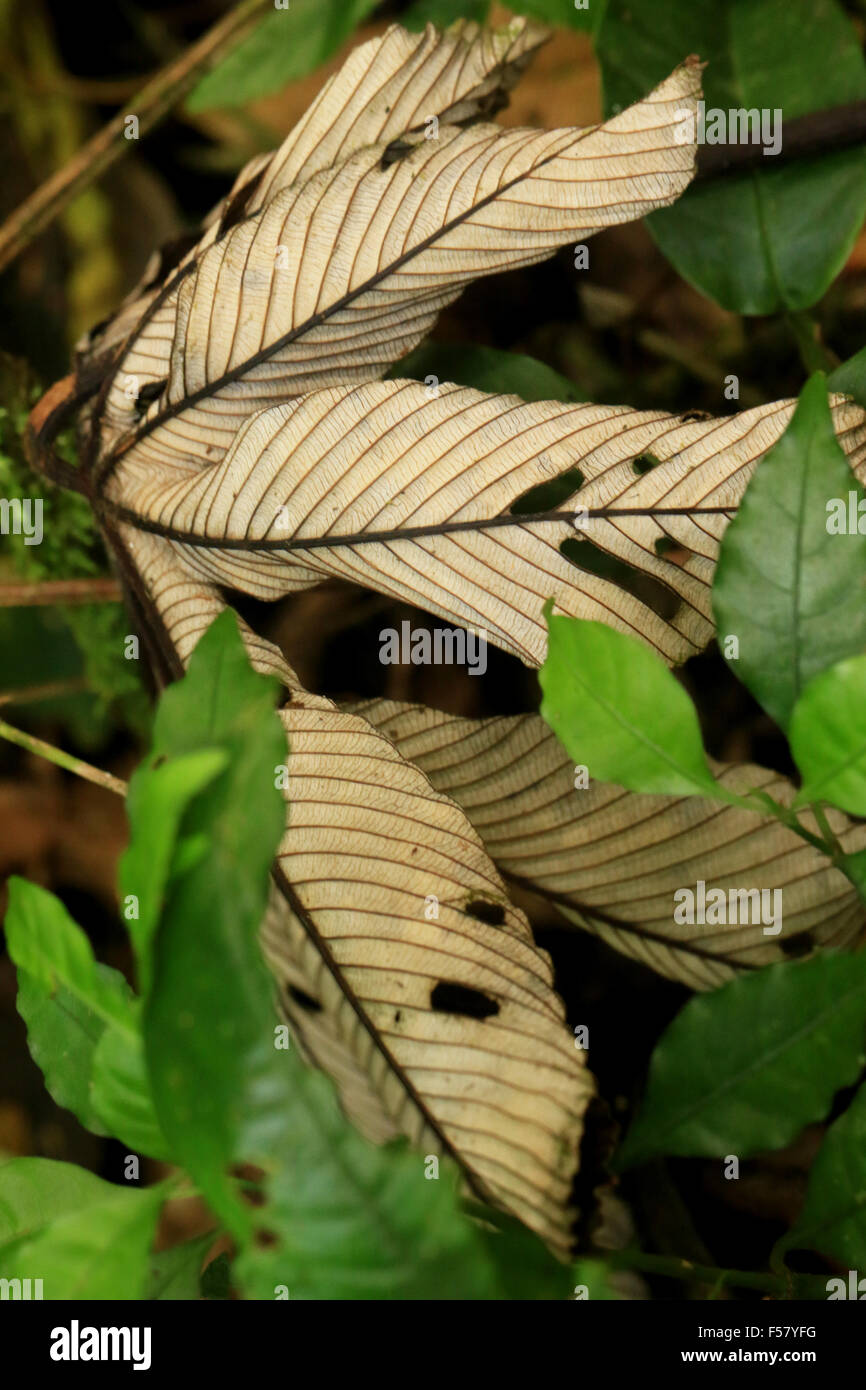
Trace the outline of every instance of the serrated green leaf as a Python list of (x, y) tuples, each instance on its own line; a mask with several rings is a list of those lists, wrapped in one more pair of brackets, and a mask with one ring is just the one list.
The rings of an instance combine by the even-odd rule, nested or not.
[(831, 502), (842, 499), (847, 512), (849, 494), (864, 495), (834, 434), (823, 374), (816, 372), (803, 389), (792, 420), (779, 441), (759, 463), (723, 539), (712, 594), (714, 613), (720, 636), (737, 635), (739, 654), (730, 666), (782, 728), (787, 728), (795, 702), (814, 675), (853, 653), (866, 649), (866, 535), (828, 532)]
[(740, 1158), (788, 1144), (805, 1125), (823, 1119), (837, 1090), (855, 1081), (866, 1060), (866, 955), (820, 956), (806, 962), (782, 963), (739, 978), (710, 993), (690, 1000), (664, 1033), (652, 1056), (646, 1093), (636, 1118), (615, 1160), (621, 1170), (660, 1154), (713, 1157), (733, 1154)]

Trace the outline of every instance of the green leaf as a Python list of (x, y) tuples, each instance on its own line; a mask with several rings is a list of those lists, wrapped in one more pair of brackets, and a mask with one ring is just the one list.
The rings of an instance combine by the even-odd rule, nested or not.
[(713, 1157), (734, 1154), (741, 1158), (788, 1144), (805, 1125), (823, 1119), (837, 1090), (854, 1082), (866, 1062), (866, 955), (822, 955), (805, 962), (785, 962), (736, 979), (709, 994), (693, 997), (667, 1028), (652, 1055), (646, 1092), (640, 1110), (615, 1160), (621, 1170), (660, 1154)]
[(144, 997), (149, 989), (150, 944), (163, 906), (165, 890), (175, 864), (176, 843), (182, 819), (190, 802), (226, 766), (227, 754), (224, 749), (205, 749), (174, 758), (155, 767), (146, 762), (137, 769), (129, 784), (126, 807), (131, 833), (131, 841), (120, 862), (119, 878), (122, 907), (134, 896), (137, 917), (124, 914), (137, 957), (139, 987)]
[(112, 1133), (135, 1150), (166, 1160), (171, 1155), (155, 1117), (147, 1077), (142, 1064), (138, 1002), (120, 972), (96, 962), (88, 939), (54, 895), (24, 880), (12, 878), (5, 926), (8, 948), (18, 974), (18, 1009), (27, 1026), (29, 1051), (43, 1073), (48, 1090), (57, 1103), (72, 1111), (85, 1127), (98, 1134)]
[(149, 1264), (148, 1280), (143, 1297), (148, 1300), (175, 1301), (198, 1301), (201, 1296), (200, 1272), (203, 1261), (216, 1239), (216, 1232), (212, 1231), (151, 1256)]
[(415, 32), (422, 31), (428, 22), (440, 29), (444, 29), (457, 20), (464, 19), (484, 23), (490, 7), (490, 0), (416, 0), (405, 13), (400, 14), (400, 25), (410, 31)]
[(170, 883), (155, 946), (153, 985), (145, 1009), (145, 1046), (157, 1111), (174, 1150), (237, 1239), (249, 1233), (252, 1210), (240, 1201), (226, 1167), (238, 1161), (259, 1162), (269, 1154), (268, 1140), (290, 1101), (288, 1078), (275, 1061), (272, 988), (255, 942), (265, 908), (271, 864), (284, 827), (284, 802), (275, 785), (274, 767), (286, 761), (286, 740), (274, 712), (277, 683), (252, 671), (232, 612), (226, 611), (211, 625), (194, 650), (186, 676), (163, 694), (154, 724), (154, 756), (179, 757), (200, 747), (223, 747), (229, 760), (224, 771), (192, 800), (184, 821), (184, 832), (202, 837), (205, 852), (185, 874)]
[[(38, 1159), (19, 1159), (0, 1165), (0, 1278), (41, 1279), (45, 1300), (132, 1300), (140, 1298), (146, 1279), (148, 1254), (164, 1192), (163, 1187), (122, 1189), (67, 1165)], [(58, 1203), (55, 1184), (64, 1195)], [(38, 1204), (39, 1216), (32, 1210)]]
[(0, 1264), (7, 1266), (23, 1242), (32, 1240), (60, 1217), (95, 1203), (116, 1190), (108, 1183), (86, 1170), (71, 1164), (43, 1158), (0, 1158)]
[(838, 392), (851, 396), (857, 403), (866, 408), (866, 346), (829, 374), (827, 381), (828, 389), (832, 392)]
[(548, 656), (539, 674), (543, 695), (541, 714), (576, 763), (587, 767), (591, 778), (614, 783), (636, 792), (709, 796), (730, 799), (713, 777), (704, 755), (697, 715), (689, 697), (660, 659), (639, 641), (597, 622), (550, 615), (550, 602), (545, 607), (549, 631)]
[(803, 389), (793, 417), (784, 434), (759, 463), (747, 487), (737, 513), (724, 533), (713, 589), (713, 607), (720, 638), (737, 635), (740, 655), (730, 666), (782, 728), (787, 727), (793, 708), (807, 681), (836, 662), (866, 648), (866, 535), (829, 533), (834, 500), (848, 509), (850, 492), (859, 501), (864, 496), (834, 433), (823, 374), (816, 372)]
[(54, 895), (32, 883), (14, 876), (9, 881), (9, 903), (4, 926), (10, 956), (19, 970), (23, 970), (49, 995), (61, 986), (80, 1003), (86, 1005), (96, 1021), (103, 1027), (114, 1023), (126, 1028), (134, 1028), (131, 1018), (132, 992), (120, 972), (97, 966), (88, 938)]
[(282, 1159), (270, 1185), (268, 1206), (258, 1209), (260, 1235), (236, 1261), (235, 1276), (248, 1297), (273, 1300), (282, 1288), (293, 1299), (434, 1299), (567, 1298), (569, 1276), (531, 1233), (511, 1222), (495, 1233), (477, 1229), (458, 1208), (456, 1172), (441, 1159), (437, 1177), (428, 1177), (425, 1156), (408, 1151), (403, 1140), (380, 1149), (361, 1137), (340, 1112), (331, 1080), (305, 1066), (295, 1054), (281, 1053), (281, 1063), (291, 1080), (291, 1104), (283, 1117), (286, 1132), (278, 1147)]
[(106, 1030), (104, 1022), (95, 1016), (89, 1005), (60, 985), (50, 994), (25, 971), (18, 969), (17, 1009), (26, 1026), (29, 1053), (42, 1072), (48, 1092), (57, 1104), (72, 1112), (84, 1127), (96, 1134), (105, 1135), (110, 1132), (94, 1110), (90, 1089), (96, 1046)]
[(866, 656), (861, 655), (842, 662), (816, 677), (804, 691), (793, 712), (790, 730), (791, 750), (803, 777), (803, 785), (794, 806), (825, 800), (856, 816), (866, 816)]
[(816, 1250), (833, 1257), (849, 1267), (862, 1272), (866, 1266), (866, 1089), (861, 1086), (847, 1110), (828, 1130), (811, 1169), (804, 1206), (795, 1225), (775, 1248), (780, 1251), (801, 1248)]
[(118, 1138), (135, 1153), (145, 1154), (153, 1158), (170, 1161), (173, 1155), (157, 1121), (144, 1057), (143, 1040), (140, 1033), (129, 1033), (116, 1028), (105, 1029), (95, 1049), (90, 1094), (92, 1109), (106, 1132)]
[(246, 39), (223, 59), (194, 89), (187, 101), (188, 110), (198, 112), (217, 107), (235, 107), (277, 91), (321, 65), (351, 36), (356, 27), (375, 7), (377, 0), (292, 0), (287, 8), (276, 8), (263, 19)]
[(521, 15), (528, 15), (554, 25), (596, 33), (602, 22), (608, 0), (580, 0), (579, 5), (577, 0), (521, 0), (520, 4), (516, 7)]
[(586, 399), (570, 380), (545, 364), (529, 356), (493, 348), (428, 342), (416, 349), (392, 367), (386, 375), (386, 380), (407, 378), (427, 381), (430, 387), (447, 382), (499, 394), (514, 394), (529, 402), (548, 400), (574, 402)]
[[(708, 135), (713, 131), (709, 113), (734, 109), (782, 111), (786, 120), (866, 97), (866, 70), (855, 30), (835, 0), (673, 0), (663, 6), (634, 4), (634, 0), (609, 0), (597, 42), (608, 112), (645, 94), (691, 52), (708, 62), (704, 75)], [(748, 315), (806, 308), (816, 302), (842, 267), (866, 215), (866, 151), (857, 149), (774, 166), (774, 156), (765, 156), (760, 171), (692, 185), (673, 207), (656, 212), (646, 223), (660, 247), (686, 279), (725, 308)]]

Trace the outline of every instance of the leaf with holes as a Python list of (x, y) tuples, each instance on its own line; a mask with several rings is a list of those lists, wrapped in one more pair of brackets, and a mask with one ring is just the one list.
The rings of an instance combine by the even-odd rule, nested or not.
[[(116, 316), (83, 344), (73, 379), (54, 388), (32, 414), (31, 445), (39, 458), (70, 409), (81, 405), (81, 487), (90, 495), (160, 683), (178, 679), (231, 589), (269, 601), (338, 575), (472, 628), (534, 667), (545, 657), (544, 601), (555, 595), (559, 613), (605, 622), (640, 639), (672, 665), (708, 644), (713, 630), (708, 594), (720, 539), (757, 461), (785, 430), (794, 406), (783, 401), (719, 421), (506, 395), (454, 384), (382, 379), (395, 362), (419, 348), (440, 313), (472, 279), (537, 262), (600, 231), (672, 204), (693, 178), (696, 146), (682, 139), (682, 112), (697, 112), (701, 63), (689, 58), (627, 111), (588, 129), (503, 129), (491, 121), (546, 33), (518, 19), (495, 33), (468, 23), (412, 35), (396, 26), (352, 52), (279, 149), (248, 164), (195, 239), (156, 258)], [(381, 1141), (402, 1133), (425, 1152), (451, 1155), (473, 1195), (520, 1218), (564, 1256), (573, 1242), (575, 1172), (593, 1082), (567, 1028), (551, 969), (468, 814), (367, 719), (303, 688), (277, 648), (240, 624), (254, 666), (280, 680), (287, 824), (274, 867), (261, 941), (301, 1051), (335, 1077), (344, 1107), (364, 1133)], [(833, 424), (853, 470), (866, 467), (866, 414), (842, 397), (833, 403)]]

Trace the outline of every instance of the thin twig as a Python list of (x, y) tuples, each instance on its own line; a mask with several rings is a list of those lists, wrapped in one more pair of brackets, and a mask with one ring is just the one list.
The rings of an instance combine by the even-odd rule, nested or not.
[(220, 20), (200, 39), (147, 83), (123, 110), (85, 144), (65, 167), (58, 171), (30, 195), (0, 228), (0, 270), (4, 269), (37, 236), (50, 224), (75, 196), (88, 187), (136, 143), (124, 137), (128, 115), (137, 116), (139, 137), (156, 126), (214, 64), (238, 44), (261, 13), (270, 7), (269, 0), (242, 0), (239, 4)]
[(42, 581), (30, 583), (0, 584), (0, 607), (28, 607), (67, 604), (71, 605), (122, 601), (122, 591), (119, 582), (113, 577), (96, 577), (70, 580)]
[(53, 745), (20, 730), (0, 719), (0, 737), (38, 756), (42, 757), (69, 772), (124, 797), (127, 792), (127, 784), (120, 779), (64, 752)]
[(0, 706), (27, 703), (79, 693), (87, 690), (88, 686), (85, 678), (75, 678), (0, 692)]

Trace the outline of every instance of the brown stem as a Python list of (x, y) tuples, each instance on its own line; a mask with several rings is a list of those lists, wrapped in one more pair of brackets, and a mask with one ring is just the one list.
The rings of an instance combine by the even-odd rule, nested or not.
[(0, 607), (28, 607), (61, 604), (78, 604), (112, 602), (120, 602), (122, 598), (121, 587), (116, 579), (109, 577), (90, 578), (26, 583), (0, 584)]
[(701, 145), (698, 152), (696, 179), (702, 182), (723, 176), (771, 169), (791, 160), (829, 154), (866, 143), (866, 99), (812, 113), (783, 122), (779, 154), (773, 156), (765, 155), (760, 144), (735, 144)]
[(143, 135), (161, 121), (176, 103), (188, 93), (206, 71), (238, 44), (261, 13), (270, 7), (269, 0), (241, 0), (200, 39), (147, 83), (130, 103), (85, 144), (65, 167), (54, 174), (28, 197), (0, 228), (0, 270), (4, 269), (29, 243), (47, 227), (74, 197), (94, 182), (107, 169), (124, 155), (135, 142), (125, 138), (125, 124), (128, 114), (138, 117), (138, 135)]

